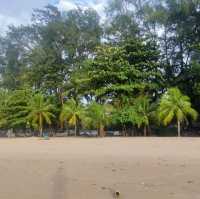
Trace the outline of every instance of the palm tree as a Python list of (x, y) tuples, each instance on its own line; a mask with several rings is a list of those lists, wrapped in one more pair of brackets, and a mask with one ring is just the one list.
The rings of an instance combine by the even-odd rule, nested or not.
[(158, 116), (160, 121), (165, 125), (167, 125), (173, 121), (171, 120), (175, 119), (177, 122), (178, 136), (181, 136), (181, 123), (186, 122), (188, 122), (187, 118), (188, 116), (192, 118), (190, 119), (196, 120), (198, 115), (198, 113), (191, 107), (191, 103), (189, 97), (182, 94), (180, 90), (177, 88), (170, 88), (162, 97), (159, 105), (158, 112)]
[(28, 121), (30, 121), (33, 127), (37, 128), (39, 130), (40, 136), (40, 138), (43, 134), (43, 126), (45, 121), (47, 124), (51, 124), (51, 118), (55, 116), (53, 114), (52, 112), (53, 108), (54, 108), (52, 104), (47, 100), (45, 98), (42, 94), (35, 94), (31, 100), (30, 98), (30, 100), (27, 107), (28, 112), (29, 112), (27, 117)]
[(111, 113), (113, 109), (111, 105), (107, 104), (104, 104), (102, 105), (95, 102), (94, 102), (89, 105), (87, 110), (88, 112), (88, 116), (90, 119), (90, 121), (94, 127), (95, 126), (98, 129), (100, 138), (105, 136), (105, 132), (104, 129), (105, 125), (109, 124), (111, 119)]
[(144, 136), (147, 136), (147, 130), (149, 126), (151, 115), (152, 117), (153, 111), (153, 107), (150, 103), (150, 99), (146, 96), (139, 96), (134, 102), (133, 109), (135, 113), (134, 116), (136, 117), (134, 118), (135, 122), (139, 128), (142, 126), (143, 126), (144, 130)]
[(74, 127), (75, 137), (77, 134), (77, 127), (78, 121), (82, 119), (84, 115), (84, 108), (81, 104), (76, 102), (74, 99), (71, 99), (65, 103), (62, 108), (60, 115), (60, 120), (62, 124), (65, 120), (68, 121), (69, 125), (75, 126)]

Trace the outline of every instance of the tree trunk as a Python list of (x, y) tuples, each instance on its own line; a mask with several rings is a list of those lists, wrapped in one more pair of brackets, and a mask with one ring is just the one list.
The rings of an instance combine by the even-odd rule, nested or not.
[(64, 104), (63, 95), (62, 91), (60, 95), (61, 104), (63, 107)]
[(43, 131), (42, 127), (40, 127), (39, 132), (39, 136), (42, 137), (43, 135)]
[(100, 137), (105, 137), (105, 133), (103, 125), (100, 125), (99, 129), (99, 133)]
[(74, 128), (75, 132), (75, 136), (77, 136), (77, 122), (75, 122), (75, 130)]
[(126, 134), (125, 131), (125, 126), (123, 124), (122, 129), (122, 134), (124, 138)]
[(147, 127), (148, 136), (151, 136), (152, 134), (152, 132), (150, 126)]
[(177, 122), (178, 132), (178, 137), (181, 137), (181, 130), (180, 121)]
[(60, 125), (61, 130), (65, 129), (64, 128), (64, 122), (62, 121), (61, 120)]
[(40, 137), (44, 136), (43, 135), (43, 127), (42, 120), (42, 116), (43, 115), (39, 114), (39, 129)]
[(144, 135), (146, 138), (147, 134), (147, 129), (145, 125), (144, 127)]

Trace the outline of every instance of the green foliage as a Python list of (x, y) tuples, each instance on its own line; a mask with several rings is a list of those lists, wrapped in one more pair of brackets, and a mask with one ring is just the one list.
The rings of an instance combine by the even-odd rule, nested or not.
[(158, 57), (158, 53), (155, 49), (150, 43), (146, 44), (139, 40), (133, 40), (126, 43), (121, 47), (117, 47), (103, 46), (98, 48), (96, 54), (95, 59), (90, 62), (87, 62), (86, 69), (88, 76), (86, 83), (88, 88), (99, 98), (106, 96), (114, 98), (121, 96), (119, 95), (132, 96), (137, 95), (142, 92), (156, 92), (160, 88), (161, 84), (161, 74), (157, 63)]
[(150, 104), (150, 99), (145, 96), (141, 96), (137, 98), (134, 102), (135, 117), (135, 123), (136, 123), (138, 127), (145, 126), (149, 126), (150, 122), (150, 118), (152, 114), (153, 110)]
[(112, 105), (108, 104), (101, 104), (94, 102), (93, 102), (89, 104), (87, 108), (87, 117), (91, 118), (90, 119), (90, 125), (97, 128), (97, 129), (101, 127), (99, 126), (105, 126), (111, 123), (111, 115), (113, 111), (113, 109)]
[(16, 90), (8, 93), (8, 95), (6, 96), (4, 109), (5, 117), (7, 121), (7, 125), (4, 127), (14, 128), (18, 128), (22, 127), (25, 128), (27, 123), (27, 118), (26, 118), (28, 114), (28, 110), (26, 109), (28, 105), (29, 100), (32, 98), (33, 93), (32, 91), (27, 89), (28, 90)]
[(150, 99), (146, 96), (140, 96), (135, 99), (130, 99), (124, 103), (120, 107), (116, 108), (115, 113), (114, 111), (113, 119), (114, 123), (118, 124), (119, 123), (123, 126), (127, 124), (132, 124), (133, 126), (137, 126), (138, 128), (143, 127), (144, 127), (144, 133), (146, 136), (146, 128), (149, 127), (150, 123), (151, 122), (153, 117), (155, 114), (155, 107), (154, 105), (150, 103)]
[(134, 39), (139, 34), (140, 30), (136, 21), (136, 18), (134, 14), (131, 9), (134, 5), (133, 6), (133, 2), (129, 1), (117, 0), (111, 0), (107, 3), (109, 4), (107, 8), (106, 9), (107, 19), (105, 25), (105, 29), (106, 35), (109, 41), (113, 43), (118, 42), (122, 42), (128, 39)]
[(85, 112), (83, 105), (77, 102), (73, 99), (69, 99), (63, 106), (60, 115), (60, 119), (61, 123), (67, 121), (70, 126), (74, 126), (75, 128), (75, 133), (77, 136), (77, 128), (78, 122), (79, 122), (84, 118)]
[(196, 111), (191, 107), (191, 103), (189, 97), (182, 94), (181, 91), (177, 88), (171, 88), (162, 96), (159, 107), (158, 112), (158, 116), (160, 121), (165, 125), (167, 125), (173, 121), (174, 118), (176, 121), (181, 123), (186, 122), (187, 124), (188, 120), (187, 118), (189, 117), (194, 120), (196, 120), (198, 115)]
[[(146, 134), (155, 117), (155, 103), (168, 88), (177, 86), (182, 91), (175, 89), (169, 89), (161, 98), (158, 110), (160, 121), (166, 125), (176, 120), (179, 127), (179, 123), (188, 122), (192, 125), (191, 119), (196, 119), (197, 114), (191, 106), (200, 112), (200, 19), (199, 10), (200, 0), (164, 0), (160, 1), (154, 0), (110, 0), (106, 7), (103, 20), (93, 8), (82, 9), (78, 5), (76, 9), (62, 12), (55, 6), (49, 5), (41, 9), (34, 9), (31, 24), (24, 26), (10, 26), (7, 31), (0, 38), (0, 128), (20, 128), (25, 129), (28, 123), (41, 131), (44, 125), (50, 124), (54, 127), (58, 127), (58, 119), (62, 123), (66, 121), (77, 130), (81, 125), (85, 127), (96, 128), (104, 135), (103, 130), (105, 126), (112, 127), (113, 125), (124, 128), (144, 128), (144, 134)], [(182, 95), (181, 91), (192, 99)]]
[(46, 100), (44, 96), (45, 95), (39, 94), (34, 95), (28, 102), (27, 106), (24, 111), (27, 112), (28, 112), (27, 118), (26, 118), (28, 123), (29, 121), (33, 127), (40, 131), (40, 136), (42, 136), (43, 127), (45, 123), (45, 122), (50, 125), (51, 124), (51, 120), (54, 116), (54, 114), (52, 112), (54, 108), (54, 107), (47, 98)]
[(3, 89), (1, 89), (0, 92), (0, 128), (4, 128), (8, 125), (8, 121), (7, 117), (8, 113), (7, 106), (8, 108), (8, 100), (10, 93), (7, 91)]

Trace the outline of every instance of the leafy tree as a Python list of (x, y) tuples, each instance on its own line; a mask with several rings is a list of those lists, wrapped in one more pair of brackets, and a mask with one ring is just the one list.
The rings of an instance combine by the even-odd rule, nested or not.
[(135, 6), (133, 2), (128, 0), (110, 0), (107, 7), (106, 8), (106, 14), (107, 16), (105, 24), (105, 28), (106, 38), (113, 43), (116, 43), (124, 41), (128, 39), (133, 39), (137, 37), (135, 36), (138, 36), (140, 31), (138, 23), (136, 22), (136, 18), (134, 13), (132, 9), (136, 7)]
[(27, 69), (26, 60), (28, 54), (33, 48), (33, 41), (32, 28), (27, 26), (21, 26), (17, 27), (11, 26), (8, 29), (7, 33), (5, 36), (0, 38), (0, 65), (1, 79), (0, 83), (2, 87), (8, 89), (12, 90), (17, 89), (22, 89), (22, 87), (28, 83), (24, 81), (25, 76), (27, 75), (26, 72)]
[(31, 84), (37, 89), (39, 89), (48, 94), (56, 94), (62, 106), (64, 99), (64, 93), (69, 83), (71, 86), (70, 78), (72, 73), (75, 69), (80, 67), (82, 61), (84, 60), (93, 53), (93, 49), (100, 43), (101, 29), (99, 23), (99, 16), (93, 9), (73, 10), (62, 13), (55, 6), (47, 6), (45, 9), (37, 10), (33, 13), (33, 23), (36, 30), (36, 40), (38, 45), (35, 47), (29, 55), (29, 63), (30, 67), (29, 76)]
[(198, 8), (199, 10), (199, 0), (195, 1), (179, 0), (152, 1), (147, 2), (143, 8), (144, 22), (145, 25), (149, 27), (145, 29), (152, 31), (151, 25), (153, 26), (157, 35), (156, 41), (160, 43), (161, 49), (161, 55), (162, 57), (161, 62), (164, 68), (163, 74), (166, 80), (166, 86), (175, 86), (178, 84), (182, 84), (182, 80), (185, 73), (190, 66), (191, 57), (193, 54), (193, 45), (199, 42), (199, 33), (200, 29), (199, 23), (196, 22), (199, 20)]
[(27, 119), (28, 111), (27, 109), (28, 103), (31, 98), (33, 94), (33, 92), (29, 89), (20, 89), (22, 90), (17, 90), (11, 91), (7, 93), (7, 99), (5, 99), (4, 104), (2, 107), (3, 110), (5, 115), (5, 119), (7, 120), (7, 126), (5, 127), (12, 128), (25, 128), (27, 123)]
[(154, 104), (152, 104), (150, 103), (150, 99), (146, 96), (140, 96), (135, 99), (129, 98), (125, 100), (124, 98), (123, 101), (121, 105), (116, 107), (115, 111), (113, 115), (113, 120), (115, 124), (119, 124), (118, 123), (122, 125), (124, 133), (126, 133), (126, 125), (127, 127), (130, 123), (132, 125), (132, 129), (135, 126), (137, 126), (137, 128), (143, 127), (144, 129), (144, 136), (148, 135), (147, 134), (147, 131), (154, 114)]
[(135, 40), (133, 41), (129, 41), (121, 47), (117, 47), (103, 46), (98, 48), (94, 60), (91, 60), (86, 63), (86, 69), (84, 68), (88, 76), (83, 78), (87, 86), (84, 87), (90, 88), (89, 92), (95, 94), (99, 100), (100, 99), (105, 97), (113, 99), (120, 97), (121, 95), (128, 96), (136, 96), (142, 92), (155, 93), (158, 91), (161, 86), (161, 75), (157, 61), (158, 61), (158, 53), (153, 45), (149, 44), (146, 44), (139, 40)]
[(7, 91), (3, 89), (0, 89), (0, 128), (4, 128), (8, 126), (8, 117), (7, 119), (8, 114), (9, 114), (7, 109), (8, 107), (8, 100), (10, 96), (10, 92)]
[(88, 106), (87, 111), (87, 116), (89, 119), (90, 124), (98, 129), (99, 135), (100, 137), (104, 137), (105, 135), (104, 127), (110, 123), (111, 123), (111, 114), (113, 110), (113, 107), (109, 104), (102, 104), (104, 105), (94, 102), (93, 102)]
[(140, 96), (134, 101), (134, 105), (135, 118), (134, 120), (138, 127), (139, 127), (143, 126), (144, 130), (144, 136), (147, 136), (147, 130), (149, 126), (151, 118), (152, 118), (154, 111), (154, 107), (151, 103), (150, 105), (150, 99), (146, 96)]
[(129, 127), (131, 125), (132, 130), (133, 128), (136, 124), (135, 118), (136, 120), (136, 115), (134, 107), (129, 104), (126, 104), (120, 107), (116, 107), (112, 115), (112, 124), (116, 125), (120, 125), (122, 128), (123, 135), (126, 136), (127, 134), (127, 127)]
[(39, 130), (40, 134), (40, 138), (43, 134), (43, 131), (44, 123), (51, 124), (51, 120), (54, 116), (54, 114), (52, 112), (54, 108), (54, 107), (47, 98), (47, 101), (44, 96), (44, 95), (40, 94), (40, 93), (35, 95), (29, 100), (27, 108), (26, 107), (25, 111), (28, 111), (27, 120), (28, 121), (30, 121), (33, 127)]
[(171, 88), (162, 96), (159, 107), (158, 112), (158, 116), (160, 120), (164, 125), (168, 125), (174, 119), (176, 120), (178, 129), (178, 136), (181, 136), (181, 123), (185, 122), (189, 121), (187, 120), (188, 116), (195, 120), (197, 119), (197, 112), (191, 107), (191, 103), (189, 97), (182, 94), (180, 90), (177, 88)]
[(64, 104), (61, 111), (60, 116), (60, 120), (63, 124), (64, 121), (68, 121), (69, 125), (75, 126), (74, 127), (75, 137), (77, 134), (77, 126), (79, 121), (84, 117), (85, 111), (83, 106), (81, 105), (83, 104), (77, 103), (74, 99), (70, 99), (65, 103)]

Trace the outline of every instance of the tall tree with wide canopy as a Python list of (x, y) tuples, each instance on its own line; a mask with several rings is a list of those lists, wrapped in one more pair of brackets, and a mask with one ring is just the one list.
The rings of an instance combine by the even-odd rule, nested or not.
[(142, 42), (141, 40), (130, 40), (125, 43), (122, 47), (118, 47), (102, 46), (97, 49), (96, 55), (94, 59), (88, 61), (83, 69), (83, 75), (85, 69), (87, 76), (83, 76), (83, 82), (80, 81), (81, 85), (85, 83), (87, 85), (86, 88), (89, 88), (89, 92), (95, 94), (98, 99), (96, 100), (106, 98), (111, 99), (120, 98), (121, 95), (128, 96), (138, 96), (141, 92), (155, 94), (155, 95), (162, 85), (162, 81), (161, 72), (159, 71), (158, 58), (158, 53), (153, 44), (149, 43)]
[(27, 75), (27, 70), (28, 68), (27, 63), (27, 59), (28, 55), (34, 47), (34, 37), (32, 33), (33, 31), (32, 27), (26, 26), (21, 26), (17, 27), (13, 26), (9, 26), (7, 33), (4, 37), (0, 37), (0, 69), (1, 77), (0, 84), (3, 88), (12, 90), (17, 89), (21, 89), (26, 85), (31, 83), (26, 81), (25, 82)]
[(47, 6), (45, 9), (37, 10), (33, 13), (33, 23), (36, 30), (37, 40), (38, 45), (34, 48), (29, 57), (30, 70), (29, 77), (32, 85), (38, 89), (41, 89), (48, 94), (56, 94), (62, 105), (64, 101), (63, 98), (64, 98), (63, 94), (68, 84), (72, 72), (78, 67), (80, 67), (80, 63), (91, 55), (94, 49), (100, 42), (102, 32), (99, 23), (99, 17), (96, 11), (89, 9), (76, 9), (61, 13), (56, 6)]
[(107, 39), (113, 43), (117, 43), (130, 39), (136, 38), (139, 34), (140, 30), (137, 21), (136, 23), (136, 18), (135, 13), (132, 11), (137, 8), (134, 6), (138, 4), (133, 2), (129, 0), (110, 0), (109, 2), (108, 0), (108, 5), (106, 8), (106, 17), (107, 15), (105, 22), (105, 33), (106, 39)]

